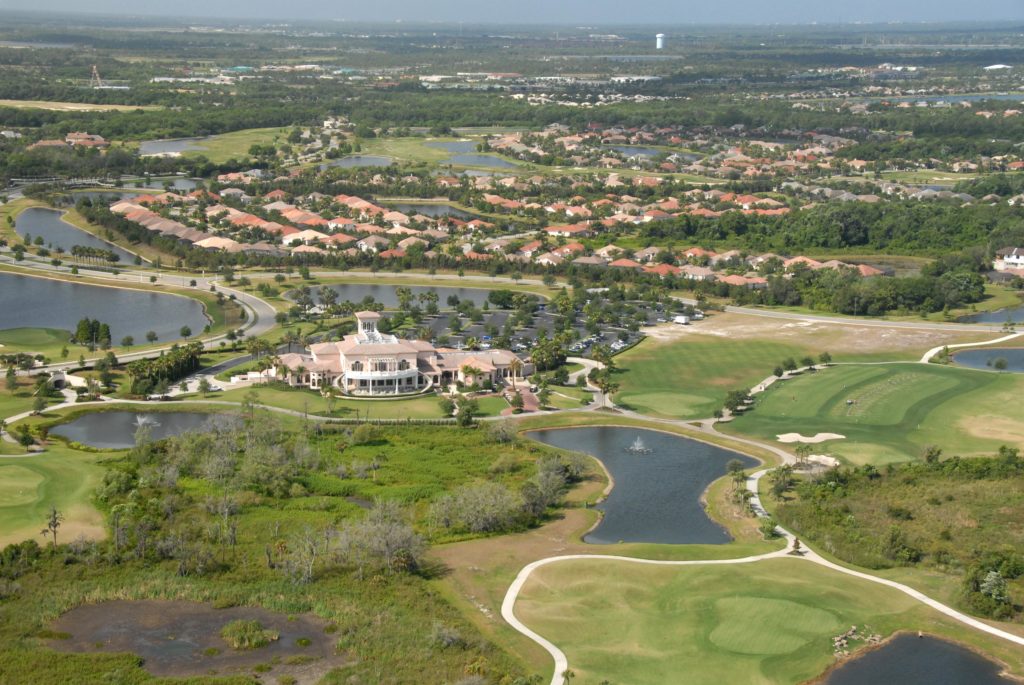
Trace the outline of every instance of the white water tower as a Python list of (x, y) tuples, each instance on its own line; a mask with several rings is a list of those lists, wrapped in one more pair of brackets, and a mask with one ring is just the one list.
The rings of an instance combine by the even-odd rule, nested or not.
[(656, 34), (656, 50), (660, 50), (664, 49), (665, 34), (661, 33)]

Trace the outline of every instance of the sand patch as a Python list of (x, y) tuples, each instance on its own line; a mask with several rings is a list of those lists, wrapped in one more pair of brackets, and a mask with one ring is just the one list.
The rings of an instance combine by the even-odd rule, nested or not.
[(958, 422), (959, 428), (974, 437), (1001, 441), (1009, 445), (1017, 445), (1024, 446), (1024, 421), (1004, 416), (993, 416), (977, 416), (965, 417)]
[(844, 435), (832, 433), (818, 433), (811, 437), (804, 436), (799, 433), (787, 433), (777, 435), (777, 441), (788, 444), (793, 443), (797, 443), (816, 444), (831, 440), (842, 439), (846, 439)]
[(866, 354), (889, 353), (916, 360), (925, 350), (941, 345), (987, 340), (993, 337), (991, 333), (888, 327), (877, 321), (837, 323), (805, 319), (790, 320), (735, 313), (712, 312), (707, 319), (694, 322), (687, 326), (666, 323), (643, 329), (654, 340), (669, 342), (695, 336), (725, 338), (740, 340), (767, 340), (820, 350), (827, 350), (834, 354)]

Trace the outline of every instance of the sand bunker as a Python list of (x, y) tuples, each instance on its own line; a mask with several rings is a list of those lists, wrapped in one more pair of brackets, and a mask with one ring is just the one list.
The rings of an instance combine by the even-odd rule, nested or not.
[(801, 443), (814, 444), (837, 439), (845, 439), (844, 435), (832, 433), (818, 433), (813, 436), (809, 437), (804, 436), (799, 433), (787, 433), (778, 435), (777, 440), (783, 443)]

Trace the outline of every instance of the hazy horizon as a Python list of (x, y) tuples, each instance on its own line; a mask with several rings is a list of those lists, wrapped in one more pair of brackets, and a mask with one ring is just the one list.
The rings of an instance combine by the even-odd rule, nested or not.
[(969, 22), (1024, 20), (1024, 3), (1020, 0), (979, 0), (969, 3), (958, 0), (863, 0), (852, 5), (836, 5), (815, 0), (781, 0), (768, 4), (760, 0), (735, 0), (727, 8), (701, 3), (684, 4), (671, 0), (640, 0), (631, 4), (625, 14), (621, 3), (610, 0), (564, 0), (556, 5), (549, 0), (522, 0), (512, 3), (482, 3), (471, 0), (437, 0), (431, 4), (415, 0), (379, 0), (374, 3), (331, 2), (327, 0), (293, 0), (287, 4), (274, 0), (179, 0), (173, 6), (154, 0), (136, 0), (126, 12), (123, 0), (91, 0), (86, 7), (78, 0), (0, 0), (0, 9), (9, 10), (178, 18), (219, 18), (292, 20), (319, 19), (366, 22), (466, 22), (482, 24), (514, 23), (519, 24), (625, 25), (759, 24)]

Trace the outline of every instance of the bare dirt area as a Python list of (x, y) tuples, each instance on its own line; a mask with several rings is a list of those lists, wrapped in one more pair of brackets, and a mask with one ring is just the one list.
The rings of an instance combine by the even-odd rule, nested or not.
[(961, 332), (872, 325), (828, 323), (806, 320), (790, 320), (731, 313), (714, 313), (709, 318), (687, 325), (665, 324), (643, 329), (646, 334), (658, 341), (674, 341), (693, 336), (708, 336), (744, 340), (765, 339), (828, 350), (833, 354), (857, 354), (896, 353), (909, 359), (918, 359), (923, 351), (940, 345), (978, 342), (992, 339), (998, 335), (982, 332)]
[[(144, 668), (157, 677), (182, 677), (204, 675), (240, 675), (261, 672), (277, 679), (290, 677), (298, 684), (315, 684), (330, 670), (345, 665), (346, 657), (335, 652), (335, 638), (327, 632), (329, 623), (311, 615), (288, 616), (253, 607), (215, 608), (208, 604), (180, 601), (128, 601), (116, 600), (77, 607), (61, 616), (50, 628), (68, 638), (50, 640), (50, 647), (63, 652), (129, 652), (144, 659)], [(263, 628), (276, 632), (279, 637), (265, 646), (247, 650), (234, 650), (220, 634), (224, 626), (236, 620), (258, 621)]]

